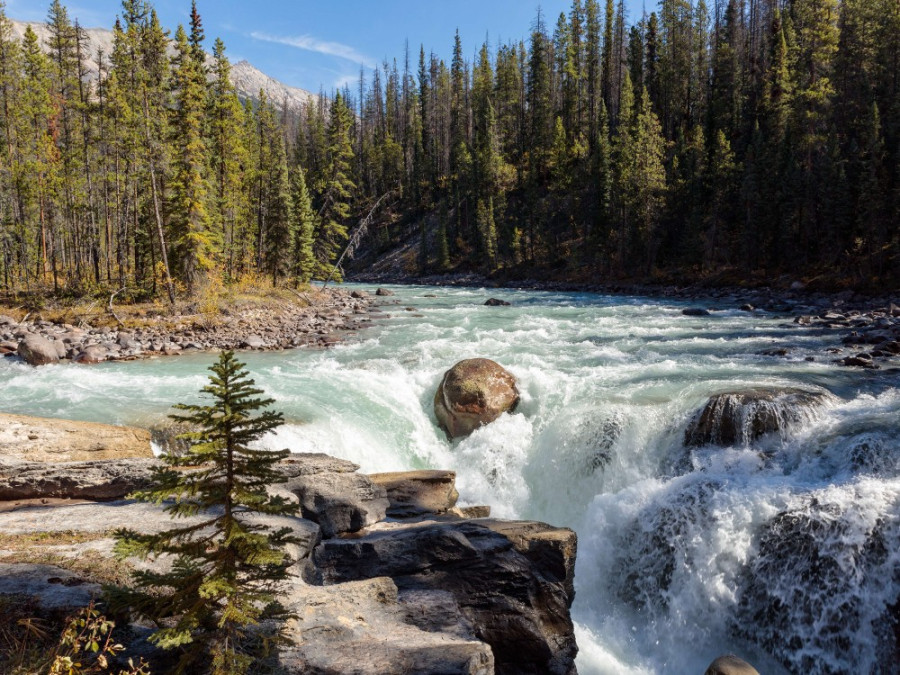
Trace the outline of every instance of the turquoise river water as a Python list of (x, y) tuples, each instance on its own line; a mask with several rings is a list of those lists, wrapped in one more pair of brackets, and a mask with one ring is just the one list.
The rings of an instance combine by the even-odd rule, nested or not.
[[(679, 301), (588, 294), (409, 286), (393, 287), (399, 304), (374, 326), (334, 349), (241, 354), (259, 384), (273, 397), (289, 422), (264, 442), (268, 447), (325, 452), (358, 462), (366, 473), (431, 467), (454, 469), (464, 503), (492, 505), (494, 516), (537, 519), (574, 528), (579, 536), (575, 614), (581, 674), (701, 673), (713, 658), (728, 651), (743, 655), (763, 673), (898, 673), (896, 616), (900, 582), (900, 375), (889, 368), (873, 374), (832, 365), (822, 350), (839, 338), (784, 323), (785, 319), (723, 306), (710, 317), (686, 317)], [(145, 426), (161, 423), (173, 403), (195, 401), (213, 357), (205, 354), (90, 366), (60, 365), (35, 368), (0, 359), (0, 411)], [(756, 387), (798, 387), (834, 395), (822, 409), (804, 416), (787, 433), (750, 446), (686, 449), (683, 443), (685, 427), (712, 394)], [(517, 376), (522, 399), (519, 409), (461, 441), (449, 443), (435, 423), (431, 400), (445, 370), (459, 360), (476, 356), (493, 358)], [(786, 359), (758, 354), (776, 346), (793, 348)], [(486, 297), (509, 299), (512, 307), (483, 307)]]

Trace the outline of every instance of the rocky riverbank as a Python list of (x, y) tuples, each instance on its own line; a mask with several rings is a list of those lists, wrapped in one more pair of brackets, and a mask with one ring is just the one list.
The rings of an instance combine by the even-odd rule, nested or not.
[[(280, 649), (280, 664), (287, 673), (430, 673), (480, 675), (533, 673), (574, 674), (577, 649), (569, 611), (574, 597), (575, 532), (537, 522), (490, 519), (488, 507), (458, 507), (454, 472), (426, 471), (365, 475), (353, 463), (319, 454), (296, 454), (279, 465), (288, 480), (272, 489), (301, 505), (300, 518), (279, 518), (277, 525), (289, 527), (302, 542), (291, 549), (295, 576), (279, 595), (296, 617), (289, 625), (289, 642)], [(38, 462), (0, 456), (0, 595), (27, 596), (34, 605), (55, 612), (86, 606), (105, 583), (119, 583), (129, 571), (147, 564), (131, 559), (122, 566), (112, 560), (112, 530), (126, 526), (153, 533), (172, 525), (160, 506), (127, 500), (128, 493), (146, 486), (156, 460), (130, 457), (82, 462)], [(125, 656), (166, 659), (146, 642), (147, 629), (135, 626), (116, 637), (126, 642)]]
[(196, 351), (230, 349), (273, 350), (300, 347), (325, 347), (338, 343), (350, 333), (370, 325), (371, 300), (369, 294), (338, 289), (330, 289), (301, 296), (291, 303), (282, 300), (234, 310), (226, 310), (217, 315), (187, 314), (166, 315), (150, 313), (112, 326), (54, 322), (28, 316), (18, 320), (11, 316), (0, 314), (0, 356), (18, 356), (33, 365), (44, 365), (66, 360), (89, 364), (112, 360), (126, 360)]

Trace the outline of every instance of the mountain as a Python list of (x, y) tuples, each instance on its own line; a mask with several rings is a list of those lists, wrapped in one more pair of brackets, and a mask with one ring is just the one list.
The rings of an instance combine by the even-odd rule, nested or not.
[[(231, 79), (241, 100), (257, 100), (262, 89), (269, 101), (278, 107), (290, 111), (298, 111), (309, 101), (315, 102), (319, 96), (305, 90), (287, 85), (267, 75), (245, 60), (232, 64)], [(85, 61), (88, 80), (97, 80), (101, 53), (104, 63), (104, 69), (108, 67), (108, 59), (113, 49), (113, 30), (101, 28), (84, 29), (88, 42), (88, 46)], [(46, 24), (41, 22), (25, 22), (12, 20), (12, 33), (18, 39), (24, 37), (26, 27), (30, 26), (37, 35), (42, 46), (46, 47), (49, 37), (49, 31)], [(210, 62), (213, 57), (207, 56)], [(174, 52), (174, 46), (169, 50)]]

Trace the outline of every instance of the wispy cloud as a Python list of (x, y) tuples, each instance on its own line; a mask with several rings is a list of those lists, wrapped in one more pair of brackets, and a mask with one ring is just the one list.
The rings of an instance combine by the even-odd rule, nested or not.
[(375, 61), (369, 57), (362, 54), (350, 46), (335, 42), (323, 41), (309, 35), (305, 35), (290, 37), (276, 36), (261, 32), (256, 31), (249, 33), (253, 39), (290, 46), (304, 50), (333, 56), (370, 67), (375, 67)]

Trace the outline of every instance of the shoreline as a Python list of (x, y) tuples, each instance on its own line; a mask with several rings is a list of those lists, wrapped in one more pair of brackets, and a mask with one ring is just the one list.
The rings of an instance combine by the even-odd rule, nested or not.
[(325, 291), (316, 290), (315, 301), (304, 295), (300, 301), (269, 301), (246, 307), (235, 306), (210, 317), (200, 314), (155, 315), (131, 319), (131, 326), (120, 321), (118, 326), (91, 325), (82, 320), (79, 325), (37, 318), (30, 320), (28, 314), (21, 322), (0, 312), (0, 357), (19, 358), (34, 366), (68, 361), (76, 363), (93, 364), (109, 361), (124, 361), (231, 349), (237, 351), (272, 351), (299, 348), (327, 348), (343, 341), (354, 332), (370, 326), (378, 311), (371, 297), (365, 293), (332, 288)]

